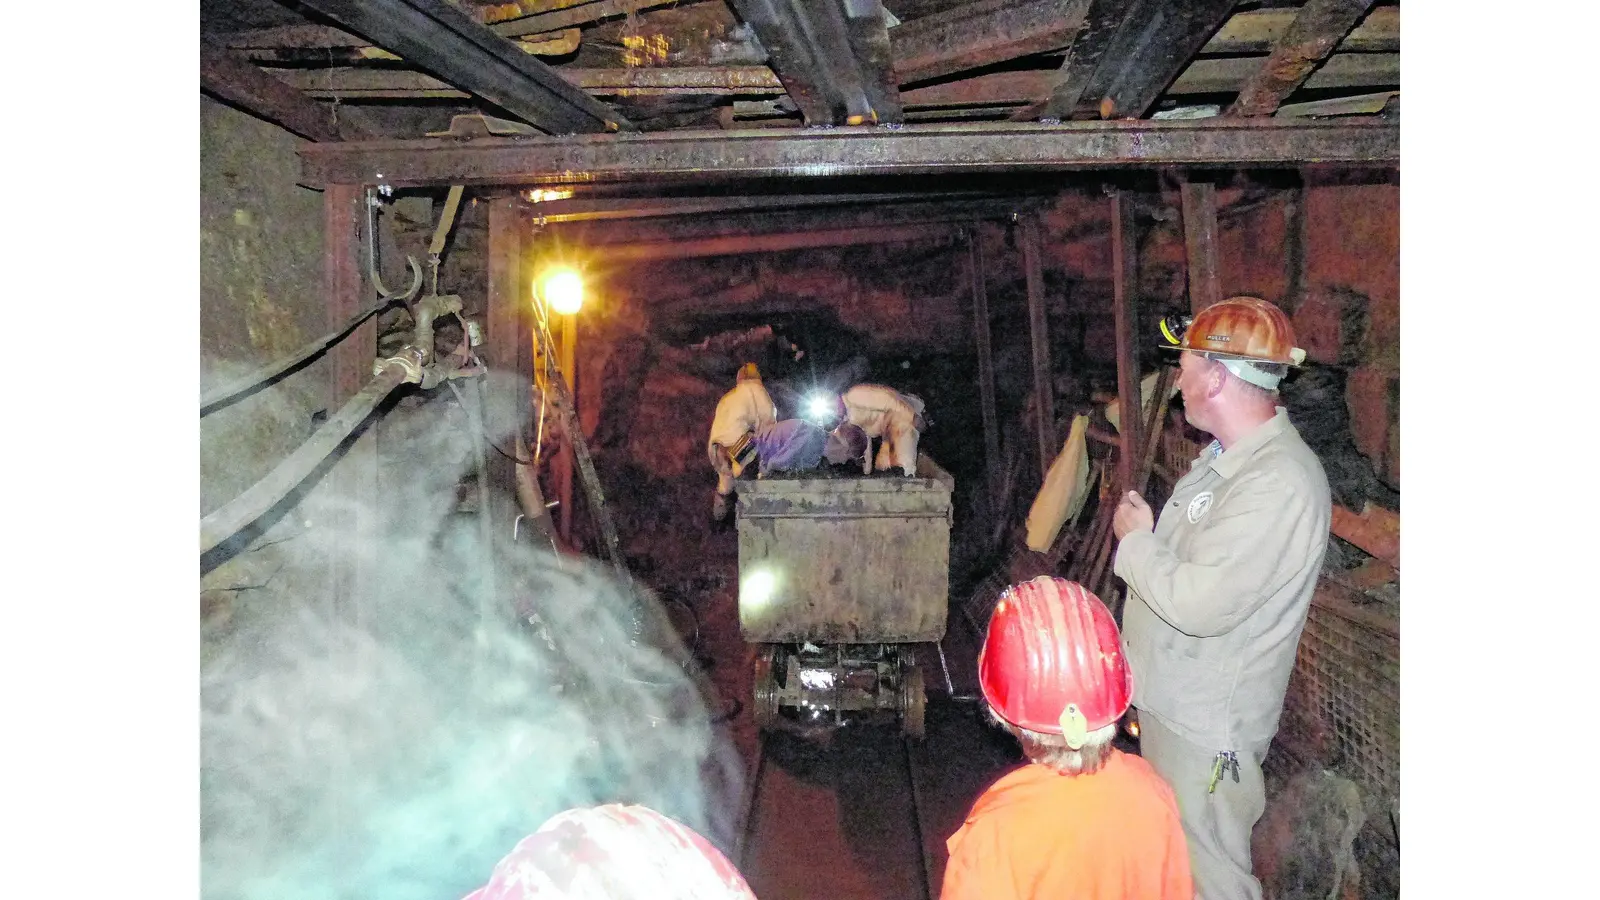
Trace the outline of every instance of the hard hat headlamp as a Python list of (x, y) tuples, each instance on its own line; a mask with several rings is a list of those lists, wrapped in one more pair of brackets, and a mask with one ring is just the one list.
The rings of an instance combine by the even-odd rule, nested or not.
[(815, 393), (806, 398), (803, 402), (803, 409), (802, 418), (822, 427), (831, 427), (841, 416), (840, 406), (837, 396), (826, 393)]
[(1193, 321), (1192, 316), (1174, 314), (1163, 318), (1160, 323), (1159, 329), (1163, 339), (1173, 347), (1181, 346), (1185, 334)]

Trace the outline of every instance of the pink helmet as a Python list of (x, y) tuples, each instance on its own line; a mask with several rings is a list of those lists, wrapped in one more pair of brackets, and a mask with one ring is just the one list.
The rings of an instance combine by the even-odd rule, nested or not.
[(1064, 735), (1073, 748), (1081, 747), (1087, 734), (1116, 722), (1129, 707), (1132, 690), (1131, 676), (1112, 614), (1098, 598), (1080, 584), (1044, 575), (1005, 590), (992, 615), (978, 664), (982, 694), (1000, 717), (1013, 725), (1039, 733)]
[(756, 900), (743, 878), (723, 854), (693, 830), (672, 819), (643, 806), (612, 804), (569, 810), (552, 817), (497, 864), (487, 884), (463, 900), (627, 900), (655, 898), (662, 900)]

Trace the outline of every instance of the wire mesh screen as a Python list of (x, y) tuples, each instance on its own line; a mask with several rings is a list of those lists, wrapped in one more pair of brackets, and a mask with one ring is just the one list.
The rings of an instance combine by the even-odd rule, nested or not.
[(1332, 768), (1388, 799), (1398, 798), (1399, 768), (1399, 653), (1398, 622), (1390, 629), (1356, 620), (1319, 595), (1311, 607), (1291, 679), (1277, 741), (1294, 755)]

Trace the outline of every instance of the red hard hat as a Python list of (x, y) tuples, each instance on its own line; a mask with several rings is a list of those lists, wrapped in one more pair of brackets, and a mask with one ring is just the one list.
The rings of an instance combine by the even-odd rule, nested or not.
[(556, 815), (522, 841), (496, 865), (488, 884), (468, 895), (464, 900), (654, 900), (756, 900), (743, 878), (723, 854), (692, 829), (644, 806), (610, 804), (602, 806), (574, 809)]
[(1116, 722), (1129, 707), (1132, 691), (1131, 676), (1113, 617), (1099, 598), (1079, 584), (1059, 578), (1043, 576), (1006, 589), (995, 608), (979, 658), (981, 692), (999, 716), (1014, 725), (1034, 732), (1065, 735), (1076, 748), (1087, 734)]

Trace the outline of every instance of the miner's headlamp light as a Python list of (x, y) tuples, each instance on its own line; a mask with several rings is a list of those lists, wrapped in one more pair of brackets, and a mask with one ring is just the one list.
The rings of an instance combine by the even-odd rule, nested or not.
[(1181, 347), (1184, 336), (1193, 321), (1193, 317), (1185, 315), (1169, 315), (1161, 320), (1159, 327), (1160, 333), (1164, 341), (1173, 348)]

